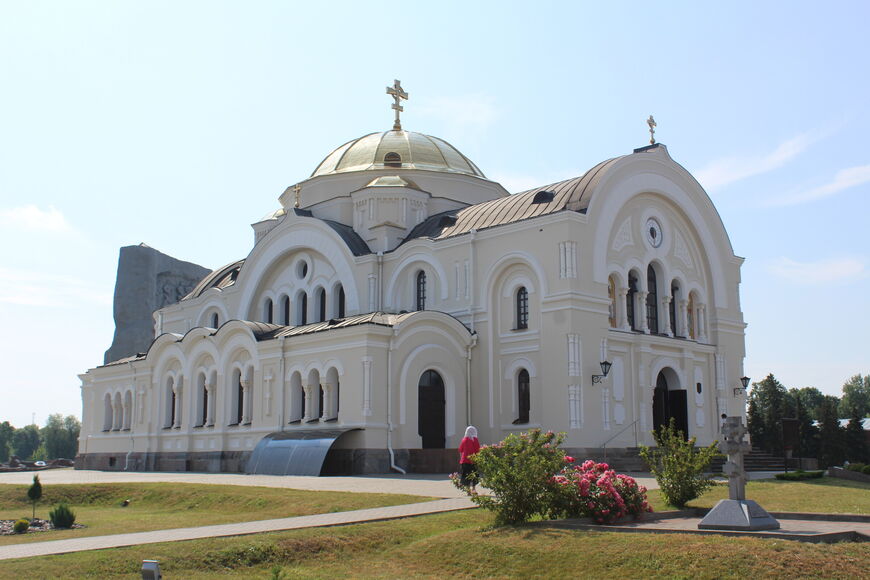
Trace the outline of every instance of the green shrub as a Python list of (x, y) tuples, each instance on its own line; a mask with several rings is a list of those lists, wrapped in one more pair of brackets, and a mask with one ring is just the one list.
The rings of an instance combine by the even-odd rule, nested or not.
[(856, 463), (851, 463), (845, 466), (846, 471), (847, 470), (859, 472), (863, 472), (863, 471), (866, 466), (864, 463), (854, 462)]
[(870, 465), (865, 465), (863, 469), (862, 468), (862, 473), (869, 475), (870, 475)]
[(511, 434), (498, 444), (483, 446), (473, 459), (479, 475), (479, 483), (491, 491), (491, 496), (480, 495), (461, 486), (458, 475), (451, 476), (455, 485), (469, 494), (472, 502), (495, 513), (497, 525), (526, 523), (534, 514), (546, 514), (550, 509), (553, 491), (550, 480), (565, 465), (565, 454), (559, 447), (565, 433), (541, 432), (538, 428), (519, 435)]
[(799, 481), (809, 479), (822, 478), (824, 475), (824, 470), (812, 471), (797, 470), (792, 472), (775, 474), (775, 478), (779, 480), (794, 481)]
[(61, 503), (49, 512), (49, 517), (52, 524), (55, 528), (71, 528), (75, 521), (76, 517), (74, 512), (64, 503)]
[(14, 523), (13, 528), (14, 533), (18, 534), (27, 532), (30, 526), (30, 521), (24, 518), (21, 518)]
[(707, 447), (695, 448), (695, 437), (686, 440), (672, 418), (668, 425), (663, 425), (653, 433), (658, 448), (640, 447), (640, 455), (656, 478), (663, 496), (669, 505), (676, 507), (684, 507), (687, 502), (698, 497), (716, 483), (704, 474), (711, 461), (720, 454), (716, 448), (716, 441)]
[(32, 504), (33, 508), (32, 518), (35, 519), (35, 508), (36, 504), (42, 496), (43, 490), (38, 475), (34, 475), (32, 485), (28, 489), (27, 495)]

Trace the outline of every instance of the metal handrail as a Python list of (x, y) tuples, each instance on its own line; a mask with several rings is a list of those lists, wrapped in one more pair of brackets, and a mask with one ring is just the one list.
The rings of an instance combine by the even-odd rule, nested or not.
[[(604, 455), (604, 460), (606, 463), (607, 457), (607, 444), (627, 430), (629, 427), (636, 426), (640, 419), (636, 419), (635, 421), (629, 424), (624, 427), (618, 432), (612, 436), (602, 444)], [(635, 439), (635, 447), (639, 446), (638, 445), (638, 435), (636, 427), (634, 431)]]

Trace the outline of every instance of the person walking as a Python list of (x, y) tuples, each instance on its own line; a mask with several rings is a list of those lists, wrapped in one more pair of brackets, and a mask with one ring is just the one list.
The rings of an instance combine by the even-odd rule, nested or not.
[(478, 475), (471, 457), (480, 450), (480, 444), (477, 435), (477, 429), (473, 426), (468, 426), (458, 448), (460, 456), (460, 483), (466, 487), (470, 487), (472, 491), (475, 491)]

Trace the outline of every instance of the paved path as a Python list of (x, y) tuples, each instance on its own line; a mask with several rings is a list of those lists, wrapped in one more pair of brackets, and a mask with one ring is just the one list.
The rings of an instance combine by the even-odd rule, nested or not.
[(212, 537), (233, 536), (305, 528), (331, 526), (392, 519), (471, 508), (475, 505), (465, 498), (453, 498), (426, 502), (334, 513), (229, 524), (90, 537), (0, 546), (0, 560), (32, 557), (36, 556), (174, 541), (199, 539)]

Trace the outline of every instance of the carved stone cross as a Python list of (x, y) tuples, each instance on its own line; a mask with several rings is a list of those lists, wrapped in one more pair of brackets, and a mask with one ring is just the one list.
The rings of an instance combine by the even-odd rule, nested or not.
[(409, 95), (402, 89), (400, 80), (394, 80), (394, 85), (386, 88), (386, 93), (392, 96), (395, 102), (390, 107), (395, 110), (395, 118), (393, 128), (394, 131), (401, 131), (400, 114), (403, 110), (403, 108), (400, 103), (402, 99), (407, 100)]
[(650, 135), (651, 135), (650, 142), (651, 145), (655, 144), (655, 140), (654, 136), (655, 128), (657, 125), (652, 115), (650, 115), (647, 121), (649, 127)]

